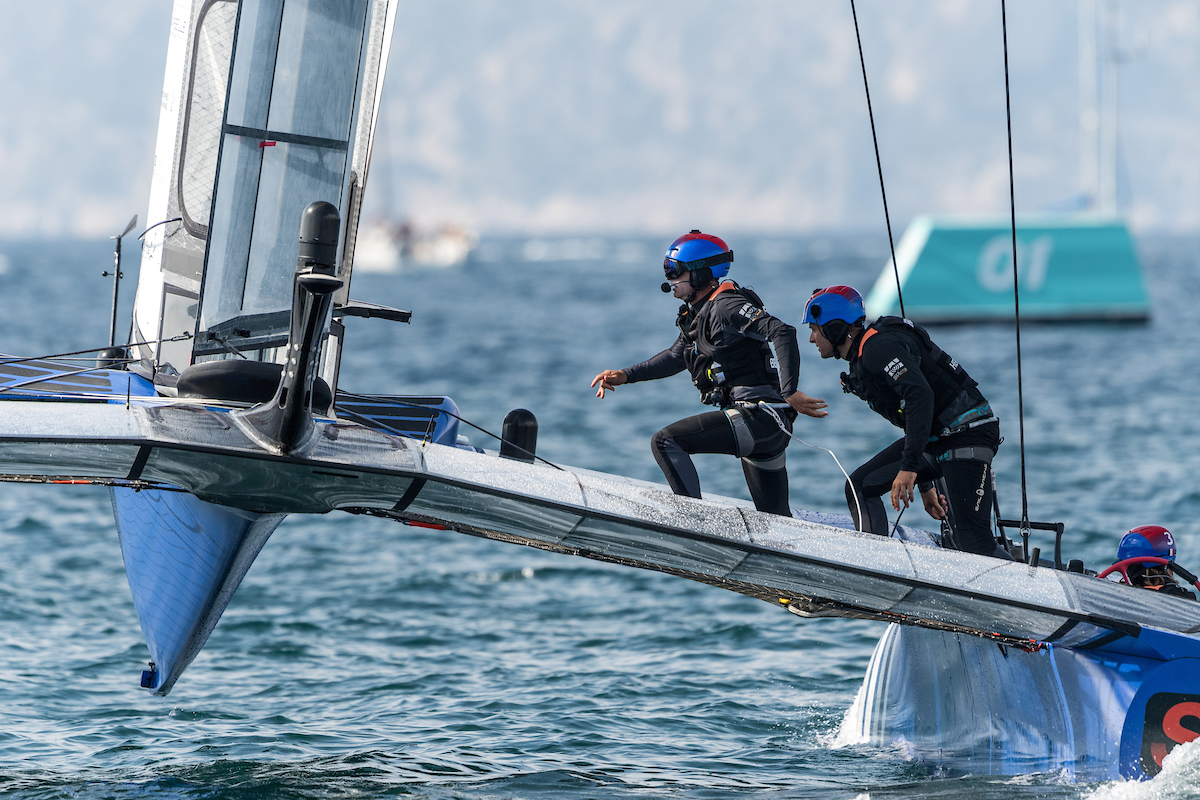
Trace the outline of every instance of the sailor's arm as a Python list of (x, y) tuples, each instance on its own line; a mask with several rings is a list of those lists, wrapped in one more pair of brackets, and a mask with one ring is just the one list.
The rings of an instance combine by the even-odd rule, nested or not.
[(780, 377), (780, 391), (786, 402), (799, 413), (812, 417), (820, 418), (827, 416), (828, 412), (824, 410), (828, 404), (823, 400), (811, 397), (797, 389), (800, 364), (798, 341), (795, 328), (764, 312), (763, 316), (753, 322), (750, 327), (761, 335), (773, 346), (778, 362), (778, 369)]
[(669, 377), (679, 373), (687, 367), (684, 352), (686, 341), (681, 333), (672, 347), (636, 365), (620, 370), (604, 370), (595, 377), (591, 384), (592, 388), (597, 388), (596, 396), (603, 399), (606, 391), (615, 391), (615, 387), (623, 384)]

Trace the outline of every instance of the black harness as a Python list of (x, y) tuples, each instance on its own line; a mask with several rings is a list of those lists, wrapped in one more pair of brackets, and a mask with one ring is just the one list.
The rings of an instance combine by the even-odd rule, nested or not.
[(732, 403), (731, 388), (739, 386), (768, 386), (779, 392), (779, 372), (766, 337), (749, 329), (754, 322), (767, 315), (760, 298), (751, 290), (728, 281), (696, 312), (686, 304), (681, 306), (676, 323), (691, 346), (685, 350), (686, 363), (694, 385), (700, 390), (703, 403), (727, 408)]
[(934, 435), (945, 436), (962, 431), (981, 421), (992, 417), (991, 409), (974, 381), (958, 362), (934, 343), (925, 330), (911, 321), (898, 317), (882, 317), (867, 328), (851, 346), (849, 374), (842, 373), (843, 389), (867, 402), (870, 408), (898, 427), (905, 428), (905, 418), (899, 394), (879, 376), (870, 374), (862, 365), (862, 352), (872, 337), (881, 336), (901, 341), (903, 347), (917, 357), (921, 373), (934, 392)]

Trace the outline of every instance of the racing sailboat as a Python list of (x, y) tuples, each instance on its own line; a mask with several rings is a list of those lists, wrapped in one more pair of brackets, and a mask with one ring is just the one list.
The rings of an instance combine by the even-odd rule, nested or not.
[[(1200, 697), (1200, 604), (1125, 587), (1040, 561), (1009, 562), (941, 549), (932, 537), (913, 532), (894, 539), (849, 531), (844, 518), (805, 513), (792, 519), (758, 512), (730, 499), (678, 497), (659, 485), (544, 462), (527, 442), (487, 453), (459, 440), (457, 408), (449, 398), (347, 394), (337, 387), (344, 317), (355, 315), (407, 322), (407, 312), (349, 300), (356, 228), (395, 10), (395, 0), (175, 0), (149, 220), (127, 358), (86, 370), (51, 357), (0, 362), (0, 480), (109, 485), (131, 592), (152, 659), (140, 683), (161, 696), (169, 692), (206, 641), (262, 547), (285, 515), (334, 512), (371, 515), (686, 577), (765, 600), (802, 617), (843, 616), (892, 622), (857, 705), (861, 732), (876, 742), (905, 735), (919, 757), (985, 742), (995, 761), (986, 765), (968, 747), (967, 766), (988, 771), (1027, 771), (1028, 741), (1046, 741), (1044, 764), (1079, 766), (1079, 774), (1147, 775), (1181, 736), (1176, 728)], [(974, 694), (944, 682), (972, 660), (1015, 665)], [(980, 708), (997, 721), (990, 737), (979, 737)], [(1042, 697), (1052, 673), (1058, 706)], [(1023, 674), (1038, 692), (1010, 682)]]

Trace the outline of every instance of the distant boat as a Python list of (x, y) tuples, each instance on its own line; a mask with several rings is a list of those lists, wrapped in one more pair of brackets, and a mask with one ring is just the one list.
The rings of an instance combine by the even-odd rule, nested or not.
[(445, 224), (430, 232), (420, 232), (408, 221), (395, 225), (381, 219), (363, 225), (358, 234), (355, 246), (354, 267), (360, 273), (391, 273), (410, 267), (453, 267), (465, 263), (478, 243), (478, 236), (474, 231), (457, 225)]
[[(1116, 13), (1111, 2), (1098, 14), (1095, 0), (1079, 2), (1080, 193), (1065, 203), (1079, 211), (1016, 218), (1017, 255), (1023, 319), (1049, 321), (1145, 321), (1151, 314), (1136, 249), (1118, 209), (1118, 67), (1121, 57), (1116, 44)], [(996, 218), (921, 215), (912, 221), (896, 248), (895, 263), (886, 264), (865, 303), (869, 317), (901, 314), (896, 278), (902, 287), (904, 315), (924, 324), (1012, 319), (1013, 309), (1013, 248), (1011, 220)]]

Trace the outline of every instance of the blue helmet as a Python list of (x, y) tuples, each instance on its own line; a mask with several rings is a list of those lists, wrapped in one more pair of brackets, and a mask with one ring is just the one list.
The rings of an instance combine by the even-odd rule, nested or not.
[[(1134, 528), (1123, 537), (1118, 548), (1117, 561), (1144, 556), (1163, 558), (1173, 562), (1176, 556), (1176, 547), (1173, 535), (1165, 528), (1155, 525), (1147, 525)], [(1146, 566), (1159, 566), (1152, 562), (1145, 562)]]
[(668, 280), (679, 278), (685, 272), (690, 272), (689, 284), (697, 288), (705, 286), (715, 279), (719, 280), (728, 274), (729, 266), (734, 259), (733, 251), (718, 237), (693, 230), (676, 239), (669, 247), (664, 260), (664, 273)]
[(850, 286), (839, 285), (814, 290), (806, 306), (802, 323), (818, 325), (826, 339), (836, 346), (844, 340), (851, 326), (861, 323), (865, 318), (865, 310), (862, 296)]

